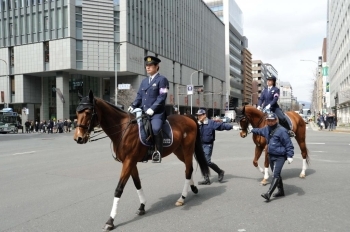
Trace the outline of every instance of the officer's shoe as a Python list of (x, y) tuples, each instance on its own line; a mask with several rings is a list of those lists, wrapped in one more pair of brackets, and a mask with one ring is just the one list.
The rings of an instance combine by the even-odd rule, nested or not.
[(294, 132), (291, 130), (289, 130), (288, 133), (289, 137), (295, 137), (296, 136)]
[(198, 185), (210, 185), (211, 183), (209, 177), (210, 176), (204, 176), (204, 181), (200, 181), (199, 180)]
[(225, 174), (224, 170), (220, 170), (222, 171), (218, 174), (218, 181), (221, 182), (222, 182), (224, 177), (224, 172)]

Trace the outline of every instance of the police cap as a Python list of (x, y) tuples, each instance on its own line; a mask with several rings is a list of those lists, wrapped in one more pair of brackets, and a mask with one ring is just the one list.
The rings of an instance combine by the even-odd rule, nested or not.
[(273, 75), (271, 75), (271, 76), (267, 78), (267, 80), (271, 80), (276, 81), (276, 77)]
[(265, 118), (268, 119), (274, 120), (278, 118), (277, 117), (275, 113), (268, 113), (267, 117)]
[(155, 64), (156, 65), (162, 61), (158, 58), (153, 56), (146, 56), (145, 58), (144, 56), (145, 65), (151, 64)]

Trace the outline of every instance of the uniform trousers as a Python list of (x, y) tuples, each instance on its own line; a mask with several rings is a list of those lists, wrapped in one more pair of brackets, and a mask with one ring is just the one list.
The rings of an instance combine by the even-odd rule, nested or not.
[(269, 161), (271, 169), (273, 173), (273, 178), (280, 178), (280, 175), (284, 164), (286, 159), (286, 156), (277, 155), (273, 155), (269, 154)]
[(202, 146), (205, 156), (206, 159), (209, 166), (211, 163), (211, 159), (213, 148), (213, 144), (202, 144)]
[(163, 120), (161, 119), (151, 119), (151, 123), (154, 136), (155, 135), (157, 135), (162, 128), (163, 122)]

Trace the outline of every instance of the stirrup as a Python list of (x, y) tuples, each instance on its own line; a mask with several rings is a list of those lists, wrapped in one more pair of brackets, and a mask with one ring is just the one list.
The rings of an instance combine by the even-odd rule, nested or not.
[[(155, 163), (161, 163), (161, 155), (159, 151), (157, 150), (158, 151), (154, 151), (154, 153), (152, 155), (152, 162)], [(155, 159), (157, 155), (158, 155), (159, 158), (157, 159)]]

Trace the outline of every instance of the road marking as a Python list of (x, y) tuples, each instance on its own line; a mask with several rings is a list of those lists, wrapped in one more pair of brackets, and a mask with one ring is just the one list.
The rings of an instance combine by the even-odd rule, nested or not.
[(306, 143), (309, 144), (326, 144), (324, 143)]
[(325, 151), (310, 151), (313, 152), (320, 152), (321, 153)]
[(35, 151), (29, 151), (29, 152), (15, 153), (11, 155), (17, 155), (28, 154), (35, 153)]

